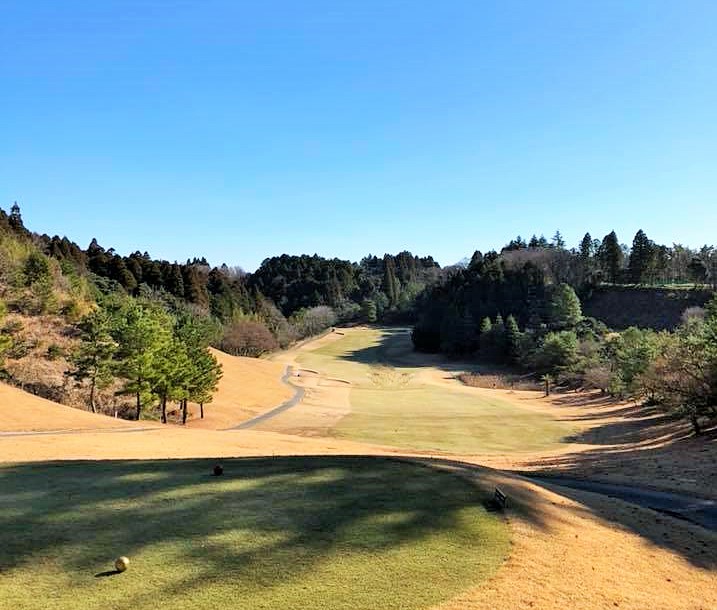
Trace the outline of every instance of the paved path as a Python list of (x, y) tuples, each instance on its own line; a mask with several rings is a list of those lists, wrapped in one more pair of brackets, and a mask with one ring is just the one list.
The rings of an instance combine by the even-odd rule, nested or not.
[(297, 405), (303, 398), (305, 394), (305, 388), (294, 386), (289, 380), (292, 375), (292, 366), (287, 366), (285, 373), (282, 377), (281, 381), (295, 390), (294, 396), (277, 407), (257, 416), (238, 425), (227, 429), (228, 430), (239, 430), (251, 428), (272, 418)]
[(30, 436), (55, 435), (81, 434), (86, 433), (130, 433), (154, 430), (159, 428), (141, 427), (143, 428), (106, 428), (57, 430), (41, 431), (16, 431), (0, 432), (0, 438), (7, 437)]
[(546, 477), (528, 477), (537, 482), (560, 486), (597, 493), (620, 499), (634, 504), (668, 514), (691, 522), (717, 532), (717, 501), (704, 499), (678, 493), (659, 491), (623, 485), (585, 480), (560, 477)]

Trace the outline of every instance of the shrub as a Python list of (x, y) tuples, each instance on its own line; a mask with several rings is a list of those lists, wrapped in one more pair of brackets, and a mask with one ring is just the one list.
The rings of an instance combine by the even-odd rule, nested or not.
[(46, 353), (46, 358), (52, 361), (64, 356), (65, 353), (62, 347), (54, 343), (49, 345)]
[(277, 340), (263, 323), (249, 320), (240, 320), (232, 323), (226, 328), (220, 343), (220, 349), (230, 354), (239, 356), (258, 357), (279, 347)]

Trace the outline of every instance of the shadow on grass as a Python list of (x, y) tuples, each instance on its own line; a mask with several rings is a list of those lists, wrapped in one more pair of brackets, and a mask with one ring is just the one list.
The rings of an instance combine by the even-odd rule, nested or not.
[[(465, 509), (479, 507), (483, 499), (474, 486), (420, 466), (382, 458), (300, 457), (296, 458), (251, 458), (222, 460), (224, 475), (218, 478), (210, 474), (216, 460), (104, 461), (65, 461), (11, 465), (0, 469), (0, 532), (0, 572), (44, 558), (60, 558), (64, 567), (90, 574), (120, 553), (133, 558), (157, 545), (181, 548), (181, 554), (201, 566), (200, 574), (192, 574), (169, 586), (184, 590), (209, 582), (230, 579), (234, 585), (245, 588), (270, 587), (299, 578), (333, 556), (354, 553), (379, 553), (447, 532), (461, 544), (474, 544), (459, 526)], [(489, 532), (496, 518), (486, 515), (486, 544), (491, 545)], [(95, 574), (96, 579), (117, 575), (115, 570)]]
[[(553, 482), (530, 480), (533, 484), (550, 489), (554, 493), (577, 502), (579, 506), (563, 508), (580, 516), (595, 516), (633, 533), (655, 545), (682, 557), (698, 568), (710, 570), (717, 568), (717, 535), (685, 521), (673, 519), (670, 515), (641, 509), (635, 506), (610, 499), (600, 493), (591, 493), (559, 485), (559, 478)], [(529, 494), (521, 493), (519, 498), (512, 496), (509, 487), (501, 488), (508, 491), (508, 515), (517, 516), (542, 530), (550, 531), (552, 520), (546, 518), (540, 507), (540, 502), (531, 503)], [(420, 458), (421, 462), (469, 479), (481, 480), (483, 468), (465, 462), (431, 458)], [(483, 501), (487, 511), (501, 513), (505, 510), (496, 504), (492, 496), (485, 495)], [(674, 528), (683, 528), (683, 532), (675, 533)]]
[(103, 578), (117, 575), (122, 573), (121, 571), (117, 570), (109, 570), (107, 571), (101, 572), (94, 575), (95, 578)]
[[(680, 556), (695, 566), (707, 570), (714, 570), (717, 566), (717, 538), (714, 533), (688, 522), (690, 517), (683, 518), (667, 513), (637, 509), (628, 504), (628, 508), (614, 500), (606, 500), (606, 496), (559, 485), (559, 479), (555, 479), (556, 484), (546, 486), (554, 493), (580, 503), (592, 514), (606, 521), (617, 524), (622, 528), (638, 535), (652, 544)], [(535, 482), (539, 485), (545, 486), (543, 482)], [(677, 532), (678, 527), (684, 531)]]
[(381, 333), (378, 344), (346, 352), (338, 357), (345, 360), (366, 365), (378, 365), (391, 366), (395, 368), (429, 366), (440, 366), (450, 368), (450, 364), (443, 356), (419, 353), (414, 351), (410, 336), (410, 328), (402, 327), (378, 327)]

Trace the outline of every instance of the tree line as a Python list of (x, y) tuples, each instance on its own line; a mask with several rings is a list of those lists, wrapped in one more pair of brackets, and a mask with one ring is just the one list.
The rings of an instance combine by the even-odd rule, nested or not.
[(186, 310), (172, 313), (158, 303), (143, 299), (121, 298), (105, 298), (77, 325), (80, 345), (69, 357), (71, 368), (67, 374), (79, 382), (86, 382), (89, 388), (89, 407), (96, 413), (96, 393), (120, 381), (116, 394), (133, 396), (135, 403), (134, 419), (139, 420), (145, 407), (155, 405), (159, 407), (161, 421), (167, 424), (167, 404), (173, 401), (179, 405), (182, 423), (186, 423), (188, 402), (199, 403), (202, 417), (205, 404), (211, 401), (222, 373), (220, 365), (208, 348), (218, 335), (219, 329), (210, 318), (195, 315)]
[(583, 315), (578, 291), (588, 289), (603, 273), (610, 279), (644, 279), (646, 274), (656, 274), (655, 249), (640, 231), (625, 261), (614, 247), (617, 241), (611, 233), (599, 244), (588, 249), (589, 236), (584, 241), (585, 248), (568, 251), (559, 239), (538, 246), (515, 239), (502, 253), (475, 254), (466, 268), (457, 270), (425, 292), (418, 301), (418, 319), (411, 335), (416, 349), (466, 356), (519, 369), (543, 380), (548, 388), (553, 381), (574, 388), (594, 388), (615, 396), (641, 398), (665, 408), (688, 419), (696, 433), (717, 414), (717, 296), (705, 306), (687, 309), (679, 326), (672, 332), (631, 327), (622, 332), (613, 332), (602, 322)]

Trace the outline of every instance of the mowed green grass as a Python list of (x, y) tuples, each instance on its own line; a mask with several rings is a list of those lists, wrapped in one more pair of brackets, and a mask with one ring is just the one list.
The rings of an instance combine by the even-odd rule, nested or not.
[(352, 412), (342, 419), (334, 431), (337, 436), (357, 440), (419, 450), (467, 453), (511, 453), (544, 449), (555, 445), (573, 430), (569, 426), (538, 413), (522, 409), (498, 398), (476, 397), (461, 393), (450, 393), (439, 387), (426, 386), (396, 390), (355, 388), (351, 393)]
[(297, 360), (304, 366), (318, 370), (327, 375), (352, 382), (350, 397), (352, 411), (338, 422), (332, 433), (338, 437), (417, 450), (469, 453), (510, 453), (535, 451), (556, 446), (566, 437), (574, 433), (574, 428), (547, 415), (517, 405), (496, 395), (492, 396), (485, 392), (468, 393), (416, 382), (415, 377), (423, 360), (428, 365), (435, 365), (436, 359), (413, 353), (408, 332), (394, 329), (363, 329), (348, 331), (347, 335), (316, 350), (302, 353)]
[[(371, 377), (372, 367), (389, 359), (396, 346), (406, 349), (406, 333), (398, 333), (387, 330), (366, 328), (358, 330), (352, 330), (338, 340), (324, 345), (318, 349), (302, 352), (296, 360), (307, 369), (317, 370), (328, 376), (348, 381), (355, 385), (372, 385)], [(414, 369), (401, 366), (398, 371), (410, 375)], [(395, 367), (395, 361), (390, 363)]]
[[(507, 554), (509, 545), (507, 526), (500, 518), (485, 511), (479, 491), (469, 483), (450, 474), (383, 458), (331, 458), (225, 459), (225, 476), (210, 477), (211, 460), (76, 462), (4, 466), (0, 470), (0, 607), (16, 610), (184, 609), (403, 609), (426, 608), (490, 577)], [(114, 558), (125, 554), (132, 560), (129, 571), (112, 574)]]

